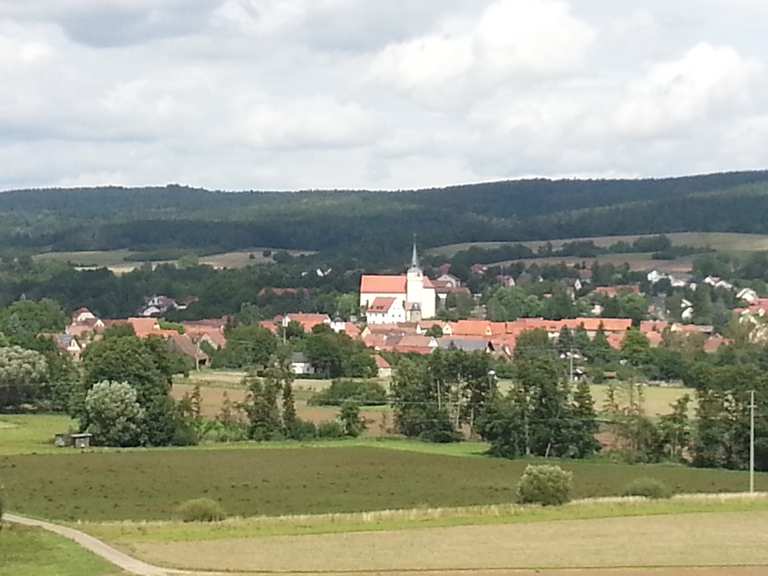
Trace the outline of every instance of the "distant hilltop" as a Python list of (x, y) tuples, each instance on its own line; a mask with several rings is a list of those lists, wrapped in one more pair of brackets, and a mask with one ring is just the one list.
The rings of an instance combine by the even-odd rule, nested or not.
[(338, 252), (378, 260), (395, 253), (399, 262), (408, 251), (414, 232), (424, 248), (464, 242), (542, 240), (577, 237), (695, 231), (768, 233), (768, 171), (749, 171), (669, 178), (598, 180), (515, 180), (393, 192), (368, 191), (220, 192), (176, 185), (132, 188), (112, 187), (20, 190), (0, 193), (0, 241), (6, 249), (44, 250), (189, 249), (198, 252), (241, 249), (256, 246)]

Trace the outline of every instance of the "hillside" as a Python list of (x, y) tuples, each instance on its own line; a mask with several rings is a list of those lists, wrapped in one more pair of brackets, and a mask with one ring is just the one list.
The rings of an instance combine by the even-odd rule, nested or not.
[(0, 242), (7, 247), (41, 251), (187, 248), (202, 251), (219, 251), (258, 246), (318, 250), (376, 257), (404, 248), (416, 232), (422, 245), (435, 246), (465, 242), (490, 242), (687, 231), (768, 233), (768, 171), (755, 171), (660, 179), (632, 180), (520, 180), (456, 186), (446, 188), (391, 192), (359, 191), (242, 192), (232, 193), (174, 186), (139, 188), (82, 188), (8, 191), (0, 195)]

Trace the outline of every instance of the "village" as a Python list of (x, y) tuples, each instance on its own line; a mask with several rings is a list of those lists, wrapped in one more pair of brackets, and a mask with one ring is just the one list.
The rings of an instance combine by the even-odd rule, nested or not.
[[(344, 319), (326, 314), (289, 311), (257, 324), (280, 340), (292, 325), (306, 335), (322, 327), (362, 344), (374, 354), (379, 378), (392, 376), (391, 355), (430, 355), (436, 350), (461, 350), (467, 352), (485, 352), (500, 361), (512, 361), (519, 336), (527, 331), (544, 330), (554, 342), (563, 331), (584, 330), (591, 340), (599, 333), (603, 334), (611, 348), (620, 351), (628, 332), (634, 328), (646, 337), (651, 348), (661, 346), (666, 333), (682, 336), (695, 335), (705, 352), (713, 353), (731, 341), (709, 324), (693, 323), (693, 303), (683, 298), (680, 302), (679, 321), (671, 320), (667, 311), (652, 300), (640, 321), (631, 318), (604, 316), (604, 303), (625, 295), (641, 295), (640, 284), (629, 284), (592, 286), (589, 270), (580, 270), (580, 277), (567, 279), (562, 285), (570, 299), (575, 300), (577, 293), (595, 299), (589, 315), (558, 319), (522, 317), (509, 321), (491, 321), (482, 306), (474, 306), (466, 318), (450, 320), (440, 318), (449, 298), (459, 295), (472, 303), (480, 300), (447, 266), (441, 267), (433, 280), (423, 273), (415, 244), (410, 265), (403, 275), (363, 275), (360, 280), (359, 312)], [(152, 295), (134, 317), (119, 319), (100, 318), (87, 308), (76, 309), (64, 333), (50, 334), (59, 349), (78, 361), (89, 345), (97, 340), (112, 326), (127, 326), (139, 338), (157, 337), (166, 341), (170, 350), (187, 358), (194, 369), (211, 367), (213, 352), (226, 348), (228, 331), (237, 320), (232, 316), (177, 322), (165, 322), (164, 314), (186, 307), (168, 296)], [(737, 289), (733, 284), (714, 276), (707, 276), (701, 283), (709, 289), (732, 292), (737, 303), (732, 313), (737, 322), (752, 327), (752, 338), (762, 338), (766, 333), (762, 320), (768, 309), (768, 299), (759, 297), (752, 288)], [(689, 274), (667, 274), (652, 270), (646, 274), (649, 286), (665, 283), (671, 288), (695, 290), (697, 286)], [(295, 375), (312, 376), (317, 370), (301, 351), (292, 355), (291, 368)], [(511, 276), (498, 275), (499, 286), (513, 289), (516, 280)], [(261, 291), (279, 295), (293, 294), (299, 289), (275, 288)], [(580, 350), (563, 351), (563, 357), (582, 359)], [(488, 266), (474, 265), (472, 273), (486, 273)]]

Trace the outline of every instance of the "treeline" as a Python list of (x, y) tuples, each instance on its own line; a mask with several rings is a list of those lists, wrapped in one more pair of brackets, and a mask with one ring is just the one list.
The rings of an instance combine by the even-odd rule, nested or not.
[(745, 172), (654, 180), (524, 180), (388, 193), (365, 191), (332, 191), (223, 193), (179, 187), (123, 189), (117, 188), (16, 191), (0, 195), (0, 240), (4, 246), (34, 250), (136, 249), (147, 250), (169, 249), (224, 250), (262, 246), (344, 252), (348, 256), (370, 261), (384, 262), (407, 247), (416, 231), (422, 245), (433, 246), (470, 241), (507, 241), (683, 231), (721, 231), (768, 232), (763, 215), (768, 207), (767, 172)]

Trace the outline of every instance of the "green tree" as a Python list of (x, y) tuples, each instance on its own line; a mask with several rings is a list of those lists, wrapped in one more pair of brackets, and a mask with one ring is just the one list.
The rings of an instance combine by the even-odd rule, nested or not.
[(245, 407), (249, 420), (249, 438), (259, 441), (271, 440), (279, 436), (283, 428), (278, 403), (278, 396), (282, 388), (279, 374), (273, 367), (266, 371), (265, 378), (260, 378), (253, 375), (247, 375), (243, 382), (248, 391), (248, 395)]
[(227, 342), (224, 348), (214, 358), (214, 364), (221, 367), (254, 369), (266, 366), (277, 348), (277, 339), (269, 330), (259, 325), (240, 325), (229, 328), (226, 332)]
[(650, 351), (650, 343), (646, 335), (637, 329), (631, 329), (626, 334), (621, 346), (621, 354), (622, 358), (628, 361), (632, 366), (641, 366), (649, 362), (651, 356)]
[(43, 385), (48, 374), (48, 366), (44, 356), (38, 352), (24, 349), (18, 346), (0, 348), (0, 410), (19, 406), (25, 403), (33, 403), (39, 400), (44, 394)]
[(600, 444), (595, 437), (599, 429), (594, 406), (594, 401), (588, 383), (581, 380), (577, 385), (573, 397), (572, 417), (573, 421), (573, 443), (574, 456), (580, 458), (589, 457), (600, 450)]
[(673, 460), (682, 461), (691, 439), (691, 433), (688, 412), (691, 398), (687, 393), (677, 400), (672, 406), (672, 413), (661, 416), (659, 424), (659, 428), (665, 448), (667, 456)]
[(88, 392), (85, 401), (85, 409), (88, 415), (88, 432), (92, 433), (97, 444), (109, 446), (138, 446), (144, 443), (145, 438), (143, 432), (145, 414), (137, 399), (137, 392), (132, 386), (124, 382), (114, 382), (104, 381), (96, 383)]
[(346, 436), (355, 437), (359, 436), (366, 428), (366, 423), (360, 414), (360, 407), (358, 403), (352, 400), (347, 400), (342, 404), (339, 418), (340, 420)]
[(28, 348), (37, 349), (38, 344), (37, 339), (41, 333), (50, 332), (62, 332), (67, 323), (67, 318), (58, 303), (48, 299), (43, 299), (39, 301), (27, 300), (20, 300), (13, 303), (7, 308), (0, 310), (0, 332), (9, 338), (11, 343)]

